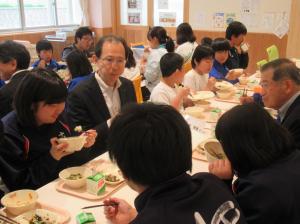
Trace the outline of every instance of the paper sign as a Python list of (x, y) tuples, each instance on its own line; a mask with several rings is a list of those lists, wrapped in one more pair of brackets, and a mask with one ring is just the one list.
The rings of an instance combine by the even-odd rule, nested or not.
[(176, 12), (160, 12), (159, 15), (159, 22), (160, 26), (171, 27), (176, 26)]
[(224, 22), (225, 24), (224, 17), (224, 13), (217, 12), (219, 13), (215, 13), (213, 17), (213, 27), (216, 28), (224, 28)]

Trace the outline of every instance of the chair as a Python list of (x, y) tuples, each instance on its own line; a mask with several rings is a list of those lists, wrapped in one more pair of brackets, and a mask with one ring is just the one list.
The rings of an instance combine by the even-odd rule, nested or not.
[(273, 45), (271, 46), (266, 49), (268, 56), (268, 61), (272, 61), (279, 58), (279, 54), (278, 49), (276, 46), (277, 45)]
[(190, 60), (188, 61), (183, 65), (183, 69), (185, 74), (192, 69), (192, 65)]
[(130, 43), (130, 47), (133, 48), (144, 48), (144, 43), (142, 42), (137, 42), (135, 43)]
[(259, 61), (256, 63), (259, 70), (260, 70), (260, 68), (265, 64), (269, 62), (265, 59), (264, 59), (260, 61)]
[(141, 87), (142, 76), (140, 75), (138, 75), (132, 79), (133, 84), (134, 86), (137, 102), (138, 103), (143, 103), (143, 99)]

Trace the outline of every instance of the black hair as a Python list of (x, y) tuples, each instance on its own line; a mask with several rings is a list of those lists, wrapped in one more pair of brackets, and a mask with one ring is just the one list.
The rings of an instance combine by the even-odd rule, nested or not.
[(40, 68), (37, 68), (32, 70), (27, 73), (18, 87), (15, 94), (13, 104), (18, 117), (19, 122), (24, 126), (28, 127), (32, 127), (36, 126), (36, 122), (35, 115), (37, 103), (42, 101), (46, 104), (52, 104), (65, 102), (67, 95), (67, 89), (63, 81), (54, 71)]
[(161, 57), (160, 62), (160, 70), (161, 68), (162, 77), (168, 77), (172, 75), (177, 69), (180, 70), (182, 69), (184, 62), (184, 60), (182, 56), (176, 53), (170, 52), (171, 53), (167, 53)]
[(77, 29), (75, 35), (75, 43), (77, 43), (77, 39), (79, 38), (80, 40), (83, 36), (88, 35), (93, 36), (93, 34), (90, 28), (88, 27), (81, 27)]
[(75, 78), (79, 76), (84, 76), (88, 75), (93, 72), (93, 69), (90, 62), (87, 57), (83, 52), (78, 50), (74, 50), (67, 56), (66, 61), (68, 68), (69, 71), (72, 76), (72, 78)]
[(192, 57), (191, 63), (193, 68), (197, 67), (196, 66), (196, 62), (198, 63), (203, 59), (213, 59), (214, 53), (214, 52), (211, 47), (210, 47), (206, 45), (198, 45), (195, 49), (195, 50)]
[(288, 131), (279, 124), (270, 116), (268, 112), (258, 105), (254, 103), (240, 105), (235, 107), (223, 114), (217, 123), (215, 133), (217, 138), (221, 143), (225, 153), (231, 163), (233, 168), (238, 174), (240, 176), (246, 175), (253, 170), (262, 169), (268, 166), (277, 160), (282, 158), (290, 154), (295, 149), (293, 140)]
[(0, 121), (0, 147), (1, 145), (4, 141), (4, 133), (3, 124), (1, 120)]
[(159, 44), (165, 44), (165, 47), (168, 52), (174, 52), (175, 48), (175, 45), (172, 39), (172, 38), (167, 35), (167, 31), (163, 27), (159, 26), (155, 26), (155, 27), (150, 28), (147, 35), (147, 39), (149, 40), (154, 38), (155, 36), (158, 40)]
[(133, 52), (130, 47), (127, 46), (128, 49), (127, 50), (128, 54), (127, 52), (127, 57), (125, 67), (127, 68), (136, 67), (136, 63), (135, 59), (133, 55)]
[(242, 34), (245, 35), (247, 34), (247, 29), (244, 24), (238, 21), (234, 21), (232, 22), (231, 22), (228, 26), (226, 30), (226, 39), (231, 40), (232, 35), (233, 36), (237, 37)]
[(110, 158), (115, 161), (122, 172), (127, 179), (131, 180), (135, 183), (145, 186), (153, 186), (176, 177), (191, 169), (192, 165), (192, 157), (191, 134), (189, 126), (180, 113), (172, 107), (167, 105), (157, 105), (150, 103), (133, 104), (123, 108), (120, 114), (116, 116), (111, 125), (108, 142)]
[(47, 40), (41, 40), (37, 42), (36, 45), (36, 50), (38, 54), (43, 50), (51, 50), (53, 53), (53, 47), (51, 43), (52, 42), (50, 42)]
[(213, 42), (212, 38), (208, 37), (203, 37), (201, 40), (201, 45), (205, 45), (210, 46), (212, 45), (212, 40)]
[(213, 40), (212, 44), (212, 48), (214, 52), (221, 51), (229, 51), (231, 48), (230, 44), (228, 40), (224, 38), (217, 38)]
[(273, 69), (274, 70), (272, 79), (275, 81), (279, 81), (286, 78), (291, 80), (297, 84), (298, 85), (300, 85), (300, 69), (290, 60), (286, 58), (281, 58), (274, 60), (263, 65), (261, 69), (261, 72), (263, 72), (269, 69)]
[(177, 27), (176, 32), (176, 41), (178, 45), (180, 45), (186, 42), (190, 42), (192, 43), (196, 41), (196, 38), (193, 32), (192, 28), (189, 23), (182, 23)]
[(17, 66), (17, 70), (27, 69), (29, 67), (30, 61), (30, 55), (28, 51), (25, 46), (14, 41), (8, 40), (1, 43), (0, 44), (0, 61), (3, 63), (7, 63), (13, 60), (16, 60)]
[(95, 47), (95, 56), (96, 54), (97, 58), (100, 58), (102, 53), (102, 49), (105, 42), (109, 42), (120, 43), (122, 44), (124, 48), (125, 54), (124, 56), (127, 58), (127, 55), (128, 47), (125, 40), (121, 37), (113, 35), (108, 35), (100, 38)]

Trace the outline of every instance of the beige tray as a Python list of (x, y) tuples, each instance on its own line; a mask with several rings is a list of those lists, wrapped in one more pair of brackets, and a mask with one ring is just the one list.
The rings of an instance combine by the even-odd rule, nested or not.
[(217, 101), (223, 102), (227, 102), (231, 103), (240, 104), (239, 98), (238, 100), (234, 95), (233, 97), (226, 99), (221, 99), (217, 97), (214, 99)]
[(206, 161), (207, 163), (207, 160), (206, 155), (201, 153), (196, 150), (193, 150), (192, 157), (192, 158), (197, 160)]
[(66, 185), (63, 181), (59, 181), (56, 185), (56, 190), (60, 192), (64, 193), (77, 197), (89, 200), (100, 200), (105, 198), (113, 193), (123, 186), (126, 183), (123, 181), (117, 185), (112, 185), (106, 184), (106, 188), (104, 193), (100, 195), (94, 195), (87, 192), (86, 185), (84, 187), (77, 189), (71, 188), (67, 186)]
[[(57, 214), (61, 217), (60, 224), (64, 224), (69, 223), (71, 217), (70, 213), (66, 210), (58, 207), (54, 207), (46, 204), (40, 203), (42, 202), (37, 202), (36, 205), (35, 209), (42, 209), (50, 211)], [(2, 208), (4, 209), (1, 209), (1, 213), (6, 216), (13, 219), (17, 217), (17, 216), (13, 215), (6, 210), (6, 208)], [(22, 214), (24, 214), (28, 212), (28, 211), (24, 213)], [(21, 215), (17, 215), (19, 216)]]

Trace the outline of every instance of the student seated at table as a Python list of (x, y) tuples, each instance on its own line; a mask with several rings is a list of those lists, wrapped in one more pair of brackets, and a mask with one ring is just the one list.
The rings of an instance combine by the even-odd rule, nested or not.
[(178, 46), (177, 47), (175, 51), (175, 53), (177, 53), (183, 57), (184, 59), (184, 63), (186, 63), (189, 61), (191, 61), (193, 53), (195, 49), (198, 45), (196, 41), (196, 38), (193, 32), (192, 28), (189, 23), (182, 23), (177, 27), (176, 32), (176, 42)]
[(73, 90), (75, 86), (76, 86), (81, 82), (84, 80), (88, 79), (92, 74), (93, 70), (92, 66), (85, 54), (80, 51), (76, 50), (74, 50), (68, 55), (66, 60), (69, 72), (72, 78), (68, 86), (68, 90), (69, 92)]
[(154, 103), (160, 103), (170, 105), (178, 110), (183, 109), (184, 104), (188, 101), (187, 97), (190, 92), (188, 88), (184, 87), (179, 87), (183, 80), (184, 75), (183, 66), (183, 58), (179, 54), (175, 53), (167, 53), (161, 58), (160, 63), (160, 67), (162, 74), (162, 79), (159, 83), (153, 90), (150, 96), (150, 101)]
[(118, 203), (117, 207), (109, 206), (105, 208), (105, 217), (114, 223), (141, 223), (145, 224), (152, 223), (162, 224), (169, 223), (218, 223), (217, 219), (222, 220), (226, 223), (245, 223), (237, 203), (225, 184), (215, 176), (208, 173), (199, 173), (192, 176), (186, 173), (192, 169), (192, 153), (190, 128), (180, 113), (168, 105), (157, 105), (150, 103), (132, 105), (123, 110), (112, 122), (109, 143), (109, 154), (111, 159), (116, 162), (129, 186), (138, 193), (134, 203), (136, 208), (131, 207), (126, 201), (115, 198), (105, 200), (104, 204)]
[(56, 71), (60, 69), (65, 69), (66, 67), (65, 65), (61, 65), (56, 62), (52, 57), (53, 57), (53, 47), (51, 43), (47, 40), (41, 40), (36, 43), (36, 51), (39, 58), (39, 60), (35, 61), (32, 65), (33, 68), (37, 68), (35, 67), (50, 69)]
[(157, 26), (155, 26), (148, 31), (147, 38), (149, 43), (150, 49), (145, 49), (145, 53), (150, 55), (147, 56), (147, 57), (144, 75), (146, 82), (146, 86), (149, 90), (151, 93), (153, 89), (159, 82), (161, 77), (161, 72), (159, 64), (161, 57), (168, 52), (174, 52), (175, 45), (171, 37), (168, 36), (166, 31), (163, 27)]
[(230, 49), (230, 46), (229, 41), (224, 38), (216, 38), (212, 43), (212, 48), (214, 52), (214, 57), (213, 66), (209, 74), (210, 77), (214, 77), (218, 80), (225, 80), (234, 84), (238, 82), (238, 76), (232, 71), (229, 72), (229, 70), (225, 63), (227, 61), (228, 57), (228, 53)]
[[(70, 166), (78, 166), (90, 160), (87, 148), (72, 154), (65, 151), (67, 147), (67, 143), (58, 143), (57, 137), (68, 137), (75, 134), (72, 128), (67, 125), (62, 116), (67, 95), (67, 89), (64, 83), (54, 71), (42, 69), (37, 69), (29, 72), (20, 84), (16, 92), (14, 100), (14, 106), (15, 110), (11, 112), (2, 119), (4, 126), (4, 142), (0, 148), (0, 174), (9, 190), (13, 190), (25, 188), (32, 189), (38, 188), (57, 178), (60, 170)], [(96, 136), (96, 132), (90, 129), (87, 133), (87, 139), (84, 147), (89, 148), (94, 144)]]
[(209, 166), (210, 172), (226, 180), (231, 180), (234, 173), (238, 177), (233, 186), (234, 194), (246, 218), (247, 223), (252, 224), (263, 224), (267, 223), (278, 224), (285, 223), (294, 224), (299, 223), (300, 217), (299, 209), (300, 207), (300, 151), (296, 149), (294, 142), (286, 129), (282, 127), (261, 107), (253, 103), (244, 105), (237, 106), (224, 114), (219, 120), (216, 127), (216, 137), (221, 143), (228, 160), (218, 160)]
[(211, 47), (204, 45), (200, 45), (198, 46), (197, 46), (192, 57), (191, 63), (193, 69), (188, 72), (185, 74), (183, 83), (186, 87), (190, 88), (190, 90), (194, 92), (204, 90), (213, 90), (216, 81), (214, 77), (209, 77), (208, 73), (209, 73), (212, 68), (213, 63), (213, 59), (214, 53)]

